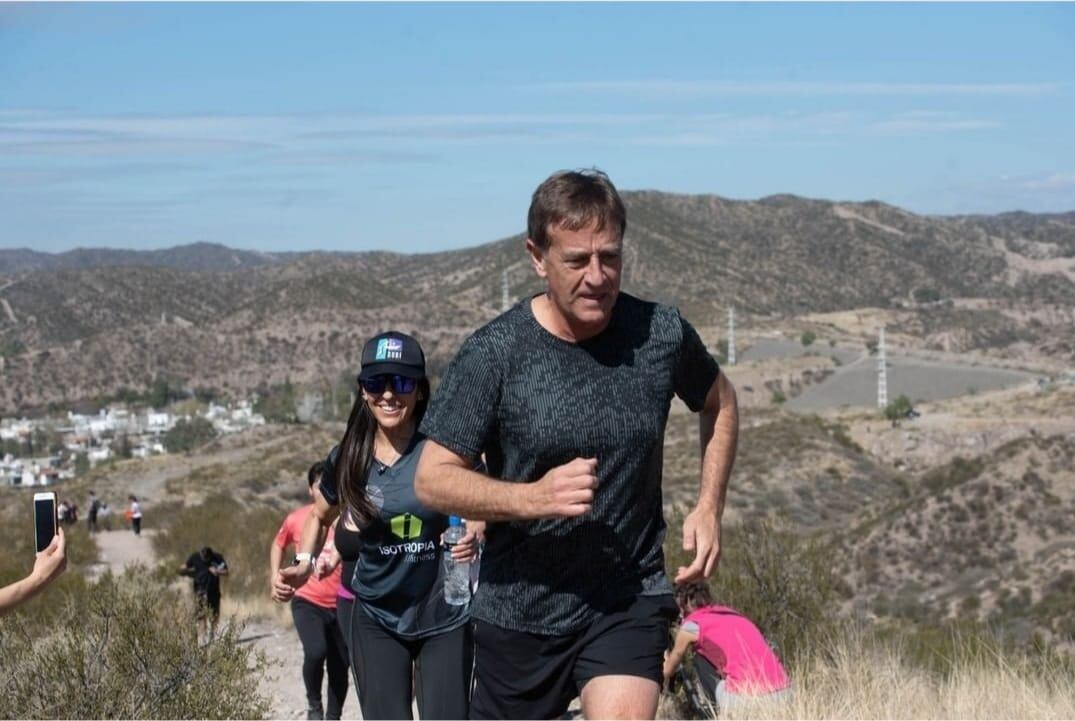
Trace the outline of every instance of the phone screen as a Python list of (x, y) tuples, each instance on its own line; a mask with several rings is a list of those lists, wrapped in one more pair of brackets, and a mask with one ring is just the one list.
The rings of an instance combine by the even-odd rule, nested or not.
[(40, 552), (48, 547), (56, 533), (56, 511), (55, 496), (43, 499), (35, 499), (34, 503), (35, 509), (35, 528), (36, 538), (35, 551)]

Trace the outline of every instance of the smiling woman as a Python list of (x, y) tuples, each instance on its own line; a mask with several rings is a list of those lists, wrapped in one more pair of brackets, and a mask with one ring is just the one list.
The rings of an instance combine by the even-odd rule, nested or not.
[[(469, 605), (450, 605), (445, 598), (445, 567), (437, 550), (450, 519), (424, 506), (416, 497), (413, 479), (425, 440), (417, 430), (430, 396), (423, 349), (412, 336), (389, 330), (370, 339), (363, 347), (359, 389), (342, 442), (330, 453), (315, 493), (315, 506), (307, 519), (297, 559), (309, 559), (320, 533), (337, 519), (335, 542), (339, 556), (316, 572), (328, 573), (343, 561), (342, 582), (352, 597), (337, 599), (338, 616), (348, 645), (364, 718), (409, 718), (416, 685), (421, 718), (467, 718), (472, 646), (469, 624)], [(286, 600), (314, 571), (309, 560), (302, 560), (279, 574), (273, 597)], [(451, 548), (452, 557), (463, 563), (473, 558), (482, 524), (472, 524), (466, 536)]]

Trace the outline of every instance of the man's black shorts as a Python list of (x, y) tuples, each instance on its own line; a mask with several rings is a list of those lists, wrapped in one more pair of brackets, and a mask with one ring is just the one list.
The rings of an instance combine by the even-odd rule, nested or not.
[(588, 628), (574, 634), (563, 636), (533, 634), (509, 630), (480, 621), (475, 621), (475, 683), (471, 701), (471, 719), (548, 719), (562, 716), (585, 682), (600, 675), (630, 675), (651, 679), (659, 685), (662, 681), (663, 655), (668, 646), (670, 624), (677, 612), (673, 597), (665, 596), (641, 596), (623, 610), (600, 617)]

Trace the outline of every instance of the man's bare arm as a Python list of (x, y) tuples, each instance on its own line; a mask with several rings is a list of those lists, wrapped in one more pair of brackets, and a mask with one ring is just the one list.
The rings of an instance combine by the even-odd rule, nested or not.
[(590, 511), (597, 485), (596, 460), (578, 458), (552, 469), (540, 479), (531, 483), (514, 483), (497, 480), (472, 470), (473, 462), (429, 439), (425, 444), (418, 466), (415, 482), (416, 495), (423, 504), (440, 512), (473, 519), (496, 521), (580, 516)]
[(737, 397), (734, 388), (724, 373), (720, 373), (707, 395), (706, 404), (699, 416), (699, 430), (702, 459), (701, 478), (698, 505), (714, 512), (719, 519), (723, 512), (727, 488), (737, 451), (739, 424)]
[(721, 549), (721, 523), (728, 483), (736, 455), (739, 425), (737, 400), (734, 388), (724, 373), (720, 373), (708, 392), (705, 404), (699, 418), (699, 429), (702, 461), (698, 503), (684, 521), (683, 534), (683, 549), (696, 555), (690, 566), (679, 568), (675, 580), (676, 584), (710, 576), (719, 561)]

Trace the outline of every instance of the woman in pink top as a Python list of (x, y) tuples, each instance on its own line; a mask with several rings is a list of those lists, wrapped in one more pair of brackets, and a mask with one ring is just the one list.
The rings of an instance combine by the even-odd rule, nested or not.
[(664, 666), (664, 675), (667, 682), (673, 675), (690, 647), (696, 652), (695, 667), (703, 686), (721, 710), (727, 710), (747, 699), (772, 698), (784, 695), (790, 684), (783, 666), (755, 624), (734, 609), (714, 604), (707, 585), (703, 580), (679, 586), (676, 593), (677, 601), (684, 618), (671, 651), (667, 654)]
[[(295, 627), (299, 635), (304, 653), (302, 672), (307, 698), (307, 719), (340, 719), (348, 688), (348, 656), (342, 632), (337, 617), (337, 593), (341, 586), (341, 574), (339, 567), (333, 572), (309, 581), (291, 598), (291, 609)], [(304, 524), (314, 505), (308, 504), (290, 513), (281, 526), (270, 548), (270, 579), (274, 579), (284, 562), (284, 551), (289, 547), (300, 548)], [(308, 492), (313, 497), (313, 485), (320, 480), (324, 465), (317, 461), (307, 472)], [(327, 556), (334, 552), (334, 533), (330, 529), (320, 555)], [(327, 703), (323, 708), (321, 698), (321, 687), (326, 669), (328, 677)], [(275, 588), (271, 586), (273, 600), (282, 601)]]

